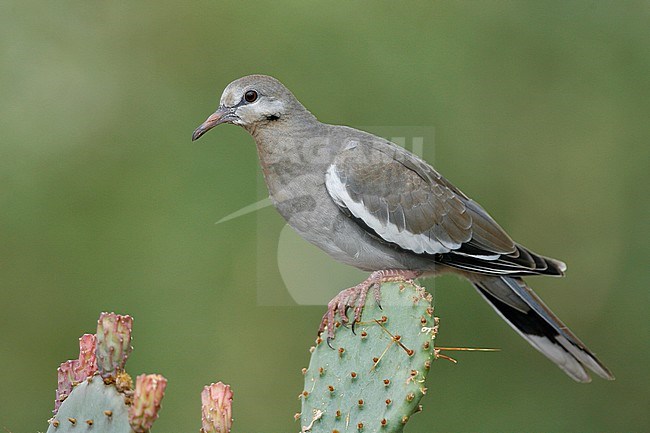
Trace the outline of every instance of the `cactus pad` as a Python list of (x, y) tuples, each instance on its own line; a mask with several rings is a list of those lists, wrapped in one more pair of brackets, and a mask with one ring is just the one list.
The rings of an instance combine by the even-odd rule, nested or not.
[(199, 433), (230, 433), (232, 424), (232, 405), (233, 393), (229, 385), (219, 382), (205, 386), (201, 394), (202, 406), (202, 427)]
[(137, 377), (135, 390), (129, 410), (129, 421), (131, 426), (136, 433), (144, 433), (149, 431), (157, 418), (161, 403), (167, 383), (167, 381), (163, 376), (156, 374), (151, 374), (147, 375), (143, 374)]
[(123, 370), (129, 355), (132, 350), (131, 344), (131, 333), (133, 320), (131, 316), (124, 316), (113, 313), (102, 313), (98, 321), (97, 333), (96, 359), (100, 375), (105, 378), (113, 376)]
[(361, 322), (356, 324), (354, 334), (351, 328), (337, 327), (335, 339), (330, 342), (334, 350), (320, 337), (313, 348), (309, 367), (305, 372), (305, 386), (300, 396), (302, 400), (301, 427), (302, 432), (360, 432), (364, 433), (381, 432), (401, 432), (411, 415), (419, 411), (419, 401), (426, 392), (424, 381), (434, 356), (433, 340), (437, 329), (430, 297), (420, 286), (407, 283), (384, 283), (381, 288), (382, 299), (381, 308), (373, 302), (368, 302), (363, 310)]
[(113, 384), (105, 385), (102, 378), (97, 375), (90, 379), (76, 385), (71, 393), (61, 405), (56, 414), (51, 420), (47, 433), (88, 432), (117, 433), (132, 433), (129, 423), (128, 408), (125, 395), (119, 392)]

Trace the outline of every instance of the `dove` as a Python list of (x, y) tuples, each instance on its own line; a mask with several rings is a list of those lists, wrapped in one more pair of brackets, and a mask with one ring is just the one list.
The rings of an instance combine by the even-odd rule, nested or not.
[[(278, 79), (263, 75), (249, 75), (231, 82), (222, 93), (218, 108), (193, 132), (192, 141), (197, 140), (214, 127), (226, 123), (241, 126), (253, 137), (264, 177), (273, 204), (291, 227), (304, 239), (320, 248), (335, 260), (371, 273), (366, 280), (341, 292), (329, 303), (318, 333), (327, 332), (328, 342), (335, 337), (336, 316), (345, 324), (358, 322), (369, 292), (380, 303), (380, 284), (390, 281), (404, 281), (450, 273), (466, 278), (501, 317), (530, 344), (577, 382), (590, 382), (589, 370), (608, 381), (614, 379), (612, 373), (543, 302), (524, 281), (524, 277), (536, 275), (563, 276), (567, 266), (561, 261), (540, 255), (514, 241), (486, 211), (422, 159), (390, 141), (351, 127), (321, 123)], [(348, 318), (349, 308), (353, 310), (352, 319)]]

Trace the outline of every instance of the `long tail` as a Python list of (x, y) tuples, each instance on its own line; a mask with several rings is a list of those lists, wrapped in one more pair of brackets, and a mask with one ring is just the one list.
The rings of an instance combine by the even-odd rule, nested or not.
[(595, 356), (553, 313), (521, 278), (501, 276), (489, 276), (473, 274), (470, 279), (478, 291), (498, 313), (508, 323), (525, 339), (535, 348), (560, 367), (565, 373), (578, 382), (590, 382), (591, 378), (585, 369), (587, 367), (599, 376), (608, 380), (613, 380), (614, 376)]

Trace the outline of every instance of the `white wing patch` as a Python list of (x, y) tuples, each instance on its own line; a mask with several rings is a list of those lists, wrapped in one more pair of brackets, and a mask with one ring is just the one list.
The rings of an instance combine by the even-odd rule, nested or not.
[[(424, 234), (415, 234), (405, 229), (400, 231), (398, 227), (390, 221), (382, 222), (367, 209), (364, 204), (353, 200), (350, 196), (344, 183), (338, 174), (335, 165), (331, 165), (326, 173), (326, 187), (331, 197), (338, 206), (346, 208), (356, 217), (361, 219), (383, 239), (396, 244), (403, 248), (414, 252), (418, 254), (437, 254), (450, 252), (451, 250), (436, 239)], [(454, 247), (458, 248), (460, 244)]]

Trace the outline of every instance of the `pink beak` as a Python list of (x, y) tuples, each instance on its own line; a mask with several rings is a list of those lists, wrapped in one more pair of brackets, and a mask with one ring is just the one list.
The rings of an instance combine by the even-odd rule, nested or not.
[(198, 139), (207, 132), (211, 129), (220, 124), (230, 122), (232, 119), (232, 111), (225, 107), (219, 107), (217, 111), (211, 115), (193, 132), (192, 137), (192, 142)]

